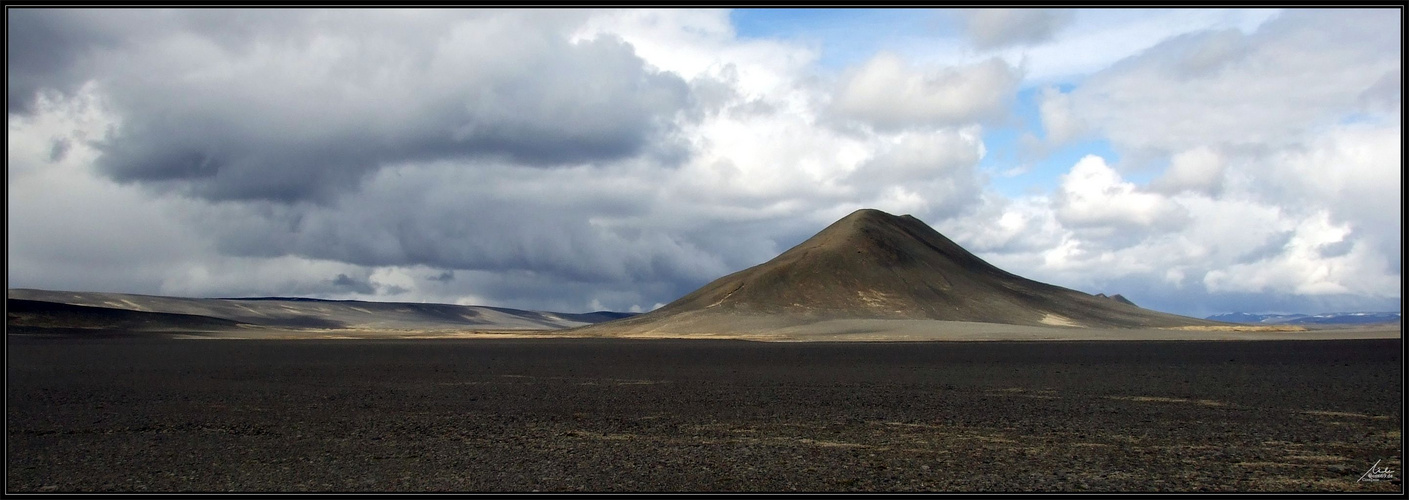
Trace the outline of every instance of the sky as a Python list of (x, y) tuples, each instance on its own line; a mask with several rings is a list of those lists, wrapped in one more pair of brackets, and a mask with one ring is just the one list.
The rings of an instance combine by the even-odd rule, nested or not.
[(218, 10), (31, 9), (7, 7), (7, 287), (202, 297), (283, 296), (482, 305), (565, 312), (652, 310), (724, 275), (767, 261), (858, 208), (913, 215), (994, 265), (1021, 276), (1086, 292), (1122, 295), (1147, 308), (1200, 317), (1223, 312), (1309, 313), (1400, 310), (1402, 285), (1402, 9), (1110, 9)]

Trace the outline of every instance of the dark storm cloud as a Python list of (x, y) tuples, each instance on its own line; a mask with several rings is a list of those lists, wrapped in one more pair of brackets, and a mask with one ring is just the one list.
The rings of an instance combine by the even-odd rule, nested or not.
[(352, 278), (345, 274), (339, 274), (336, 278), (332, 280), (332, 284), (343, 292), (347, 292), (365, 294), (371, 294), (375, 293), (375, 288), (367, 281)]
[(7, 102), (9, 114), (28, 114), (33, 112), (36, 96), (42, 91), (71, 93), (81, 85), (85, 78), (75, 66), (83, 59), (101, 48), (116, 46), (120, 41), (119, 35), (90, 11), (56, 9), (7, 8)]
[[(117, 181), (149, 184), (212, 200), (328, 201), (355, 188), (373, 170), (401, 162), (494, 157), (523, 166), (575, 165), (644, 155), (679, 162), (683, 146), (673, 140), (673, 119), (690, 105), (689, 86), (677, 76), (650, 69), (623, 40), (607, 36), (572, 42), (562, 28), (572, 14), (506, 11), (274, 11), (139, 11), (126, 12), (128, 36), (97, 61), (81, 55), (105, 41), (72, 34), (85, 28), (82, 19), (60, 15), (42, 16), (44, 29), (23, 36), (31, 42), (10, 49), (23, 63), (20, 79), (63, 81), (95, 81), (122, 124), (100, 144), (99, 168)], [(46, 38), (61, 41), (57, 48), (36, 49)]]
[[(375, 267), (425, 266), (434, 270), (406, 277), (444, 296), (474, 296), (503, 305), (581, 311), (595, 301), (603, 308), (623, 309), (671, 300), (730, 268), (706, 248), (715, 236), (632, 222), (655, 205), (652, 182), (688, 158), (689, 145), (675, 128), (678, 121), (699, 114), (691, 86), (672, 73), (657, 72), (618, 37), (569, 39), (585, 15), (575, 11), (135, 10), (97, 24), (98, 11), (76, 16), (48, 13), (49, 31), (77, 38), (50, 48), (55, 65), (30, 69), (45, 91), (68, 91), (86, 83), (118, 123), (107, 135), (93, 134), (71, 146), (98, 149), (97, 171), (115, 180), (190, 196), (185, 222), (212, 240), (222, 259), (308, 259), (303, 265), (346, 265), (354, 271), (292, 271), (308, 277), (270, 285), (293, 295), (400, 295), (408, 289), (372, 276)], [(88, 25), (100, 25), (105, 38), (76, 37)], [(57, 159), (71, 149), (56, 144), (48, 152)]]
[(439, 282), (446, 283), (453, 281), (455, 278), (455, 273), (452, 271), (445, 271), (440, 274), (436, 276), (430, 276), (426, 277), (426, 279)]
[[(812, 220), (787, 215), (749, 221), (699, 221), (699, 226), (675, 229), (674, 245), (652, 245), (664, 235), (649, 222), (613, 230), (616, 236), (606, 237), (596, 244), (616, 246), (609, 250), (636, 264), (622, 269), (622, 274), (599, 276), (589, 281), (572, 280), (563, 274), (537, 269), (487, 269), (456, 272), (454, 282), (435, 282), (422, 290), (431, 292), (486, 297), (498, 305), (516, 308), (570, 312), (650, 310), (654, 305), (669, 303), (724, 275), (762, 263), (820, 231), (832, 221)], [(657, 262), (658, 266), (639, 265), (646, 260)], [(586, 249), (578, 249), (583, 253), (592, 253)]]
[[(711, 215), (708, 208), (668, 203), (675, 198), (651, 183), (653, 167), (628, 164), (539, 170), (492, 163), (469, 165), (441, 163), (387, 168), (370, 176), (363, 188), (328, 205), (257, 202), (211, 204), (187, 215), (223, 255), (262, 258), (289, 255), (364, 267), (403, 266), (420, 291), (438, 297), (472, 297), (508, 307), (581, 312), (600, 308), (620, 310), (668, 302), (718, 277), (763, 262), (824, 228), (834, 219), (806, 212), (747, 218)], [(389, 290), (374, 281), (379, 293)]]
[[(525, 283), (545, 283), (535, 291), (545, 297), (559, 297), (573, 286), (627, 289), (641, 283), (662, 282), (654, 287), (672, 292), (699, 285), (728, 271), (733, 264), (720, 261), (713, 249), (699, 243), (731, 238), (727, 228), (692, 231), (669, 227), (645, 227), (631, 221), (646, 215), (656, 203), (640, 172), (627, 167), (582, 167), (530, 171), (509, 165), (477, 165), (439, 164), (387, 169), (373, 175), (362, 189), (329, 205), (256, 202), (211, 205), (189, 215), (192, 221), (219, 220), (222, 224), (201, 226), (222, 254), (253, 257), (291, 255), (363, 266), (424, 266), (448, 271), (426, 279), (456, 289), (471, 285), (462, 271), (521, 273), (537, 277)], [(650, 296), (654, 302), (676, 298)]]

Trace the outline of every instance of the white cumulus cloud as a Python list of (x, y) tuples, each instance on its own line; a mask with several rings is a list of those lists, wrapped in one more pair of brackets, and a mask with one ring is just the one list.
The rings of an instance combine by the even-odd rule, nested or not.
[(934, 68), (914, 67), (896, 55), (882, 52), (848, 75), (832, 103), (834, 110), (843, 117), (861, 121), (880, 129), (891, 130), (915, 127), (945, 127), (998, 119), (1007, 113), (1021, 73), (1001, 59), (995, 58), (971, 65)]

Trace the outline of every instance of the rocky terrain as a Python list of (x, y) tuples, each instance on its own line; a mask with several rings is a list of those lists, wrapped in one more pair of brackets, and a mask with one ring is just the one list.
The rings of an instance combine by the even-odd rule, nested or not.
[[(1402, 343), (1398, 340), (1314, 341), (779, 343), (724, 341), (585, 339), (381, 341), (301, 341), (44, 338), (18, 336), (7, 345), (6, 492), (521, 492), (936, 491), (949, 492), (1402, 492)], [(1395, 480), (1358, 481), (1377, 461)]]

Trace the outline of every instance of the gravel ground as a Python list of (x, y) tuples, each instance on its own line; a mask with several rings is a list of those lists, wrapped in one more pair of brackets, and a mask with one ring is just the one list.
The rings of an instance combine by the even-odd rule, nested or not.
[[(7, 340), (6, 491), (24, 492), (676, 491), (1402, 491), (1402, 346), (1400, 340), (1294, 341), (827, 343), (588, 339), (367, 341), (180, 340), (132, 338), (30, 338), (11, 334)], [(1394, 481), (1356, 481), (1376, 463), (1393, 471)]]

